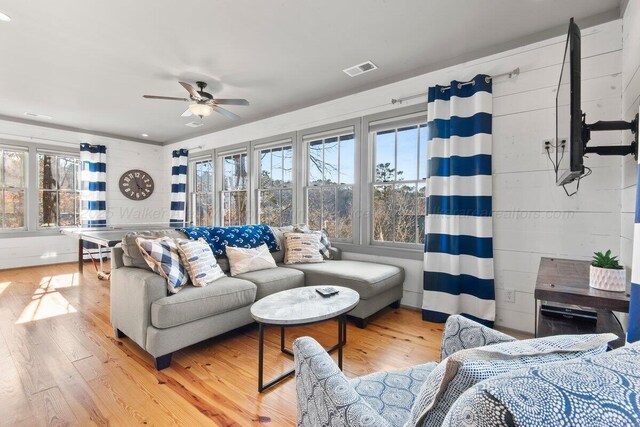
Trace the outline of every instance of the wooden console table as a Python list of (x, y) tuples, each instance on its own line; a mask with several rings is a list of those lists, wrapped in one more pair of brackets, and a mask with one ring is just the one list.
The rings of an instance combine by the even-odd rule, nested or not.
[(613, 292), (597, 290), (589, 286), (589, 261), (562, 259), (542, 257), (540, 262), (534, 295), (535, 299), (535, 333), (537, 338), (541, 319), (540, 312), (540, 302), (569, 304), (593, 309), (597, 312), (596, 333), (614, 332), (621, 338), (610, 344), (614, 348), (625, 344), (624, 334), (620, 329), (618, 322), (612, 312), (629, 313), (629, 286), (625, 292)]

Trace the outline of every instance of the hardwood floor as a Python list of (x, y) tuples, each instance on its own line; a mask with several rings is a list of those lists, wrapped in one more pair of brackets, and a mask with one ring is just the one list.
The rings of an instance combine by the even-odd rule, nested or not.
[[(201, 343), (175, 353), (170, 369), (155, 371), (152, 358), (127, 338), (115, 339), (109, 320), (109, 281), (99, 281), (88, 263), (82, 276), (78, 274), (76, 264), (57, 265), (0, 271), (0, 397), (3, 407), (0, 422), (1, 426), (78, 425), (154, 425), (159, 426), (244, 425), (286, 426), (295, 424), (296, 414), (295, 382), (293, 378), (263, 394), (257, 393), (257, 327), (253, 325)], [(344, 354), (344, 371), (349, 378), (380, 370), (391, 370), (438, 359), (443, 325), (423, 322), (418, 311), (388, 308), (373, 318), (364, 331), (348, 323), (348, 340)], [(265, 377), (273, 377), (292, 365), (292, 358), (280, 353), (278, 329), (266, 330)], [(311, 335), (326, 347), (336, 341), (336, 322), (327, 322), (318, 325), (288, 329), (287, 342), (301, 335)]]

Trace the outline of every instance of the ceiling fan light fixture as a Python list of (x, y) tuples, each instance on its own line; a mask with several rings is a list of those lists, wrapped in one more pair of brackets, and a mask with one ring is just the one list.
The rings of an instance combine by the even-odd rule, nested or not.
[(11, 17), (4, 13), (0, 11), (0, 22), (9, 22), (11, 21)]
[(213, 112), (213, 108), (211, 105), (199, 103), (195, 103), (190, 105), (189, 108), (192, 113), (202, 118), (203, 117), (208, 116)]

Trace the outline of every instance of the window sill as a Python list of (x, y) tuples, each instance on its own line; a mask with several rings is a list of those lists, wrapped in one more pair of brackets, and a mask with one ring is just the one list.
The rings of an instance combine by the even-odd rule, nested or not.
[(45, 230), (29, 231), (25, 230), (19, 231), (0, 231), (0, 238), (15, 238), (36, 237), (55, 236), (59, 235), (62, 236), (60, 229), (54, 229), (52, 230)]
[(422, 261), (424, 258), (424, 251), (421, 249), (416, 249), (404, 248), (389, 246), (365, 245), (360, 245), (347, 243), (335, 242), (332, 241), (332, 245), (340, 249), (344, 252), (348, 252), (369, 255), (416, 260)]

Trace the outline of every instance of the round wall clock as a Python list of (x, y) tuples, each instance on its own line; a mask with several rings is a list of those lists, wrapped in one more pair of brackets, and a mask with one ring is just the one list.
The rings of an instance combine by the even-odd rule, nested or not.
[(119, 188), (123, 195), (132, 200), (143, 200), (148, 198), (154, 191), (154, 182), (150, 175), (141, 170), (135, 169), (126, 172), (122, 175), (119, 181)]

